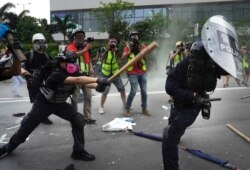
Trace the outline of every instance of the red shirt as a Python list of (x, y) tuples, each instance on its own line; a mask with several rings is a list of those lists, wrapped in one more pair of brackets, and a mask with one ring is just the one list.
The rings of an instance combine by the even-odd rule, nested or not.
[[(141, 74), (146, 73), (144, 71), (139, 68), (139, 64), (137, 61), (137, 63), (133, 65), (133, 69), (130, 71), (127, 70), (127, 74)], [(129, 53), (129, 48), (127, 47), (124, 48), (124, 53)]]
[[(77, 43), (73, 42), (71, 43), (66, 46), (66, 50), (76, 52), (80, 50), (77, 50), (76, 45), (76, 44)], [(84, 60), (84, 63), (88, 64), (89, 62), (90, 64), (90, 55), (88, 51), (86, 51), (82, 54), (84, 55), (82, 56)], [(83, 48), (84, 50), (84, 47)]]

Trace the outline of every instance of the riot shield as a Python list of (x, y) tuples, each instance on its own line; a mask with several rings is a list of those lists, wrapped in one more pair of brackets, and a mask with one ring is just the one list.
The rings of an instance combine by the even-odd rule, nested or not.
[(244, 79), (245, 71), (243, 67), (242, 60), (242, 58), (239, 52), (239, 44), (237, 35), (235, 30), (232, 24), (228, 22), (226, 18), (220, 15), (219, 15), (211, 17), (207, 20), (202, 29), (202, 41), (205, 48), (205, 49), (210, 56), (217, 64), (231, 75), (237, 79), (243, 82), (247, 82)]

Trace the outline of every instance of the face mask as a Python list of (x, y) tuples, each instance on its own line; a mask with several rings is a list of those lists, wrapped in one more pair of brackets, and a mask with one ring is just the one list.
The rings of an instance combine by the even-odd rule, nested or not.
[(35, 44), (34, 45), (34, 50), (45, 50), (47, 48), (47, 44), (41, 43), (37, 43)]
[(73, 74), (79, 71), (79, 66), (77, 64), (71, 63), (67, 63), (66, 70), (69, 74)]

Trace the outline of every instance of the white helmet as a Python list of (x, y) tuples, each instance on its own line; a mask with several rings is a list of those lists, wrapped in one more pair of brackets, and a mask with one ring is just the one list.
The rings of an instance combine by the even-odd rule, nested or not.
[(45, 42), (45, 38), (43, 34), (41, 33), (37, 33), (35, 34), (34, 34), (32, 38), (32, 42), (34, 42), (36, 40), (44, 40)]

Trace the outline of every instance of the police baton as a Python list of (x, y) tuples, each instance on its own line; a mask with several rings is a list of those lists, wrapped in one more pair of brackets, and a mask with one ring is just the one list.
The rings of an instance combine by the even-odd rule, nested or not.
[(214, 101), (221, 101), (221, 98), (211, 98), (207, 99), (202, 99), (203, 104), (204, 103), (208, 103)]
[(119, 71), (108, 79), (109, 82), (111, 82), (116, 78), (122, 73), (127, 70), (127, 68), (135, 64), (143, 58), (148, 54), (152, 52), (157, 46), (158, 48), (158, 45), (156, 41), (154, 41), (151, 43), (146, 47), (131, 60), (124, 65)]

